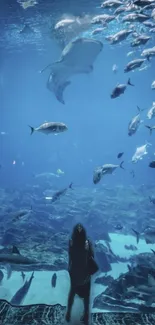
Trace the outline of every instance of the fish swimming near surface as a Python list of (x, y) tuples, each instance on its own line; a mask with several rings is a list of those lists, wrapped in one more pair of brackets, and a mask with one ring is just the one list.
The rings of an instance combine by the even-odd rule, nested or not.
[(52, 133), (57, 134), (68, 130), (67, 126), (63, 123), (59, 122), (46, 122), (39, 126), (40, 127), (35, 128), (31, 126), (29, 126), (31, 130), (31, 136), (35, 131), (43, 133), (47, 135)]
[(119, 97), (122, 93), (123, 95), (128, 85), (133, 86), (135, 86), (131, 83), (130, 79), (130, 77), (127, 82), (127, 84), (117, 84), (115, 88), (113, 90), (110, 96), (112, 99)]
[(57, 276), (55, 272), (52, 277), (51, 282), (52, 287), (56, 288), (54, 287), (56, 287)]
[(34, 272), (33, 272), (29, 280), (26, 280), (26, 281), (22, 287), (18, 290), (12, 298), (10, 302), (13, 305), (21, 305), (21, 304), (26, 296), (28, 292), (31, 285), (32, 281), (34, 277)]
[(45, 67), (41, 72), (41, 73), (49, 67), (51, 71), (47, 83), (47, 87), (50, 91), (54, 93), (55, 96), (60, 103), (65, 104), (63, 96), (64, 91), (71, 83), (70, 79), (73, 75), (78, 74), (83, 74), (81, 73), (88, 74), (93, 71), (93, 66), (94, 62), (99, 54), (102, 50), (103, 46), (102, 42), (94, 39), (88, 38), (78, 38), (78, 39), (71, 41), (63, 50), (59, 61), (56, 62)]

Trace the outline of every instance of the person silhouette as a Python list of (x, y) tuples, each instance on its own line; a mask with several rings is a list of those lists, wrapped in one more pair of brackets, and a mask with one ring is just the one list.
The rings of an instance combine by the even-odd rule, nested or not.
[[(82, 224), (78, 223), (73, 229), (72, 235), (69, 241), (69, 252), (68, 250), (69, 258), (69, 267), (68, 269), (70, 277), (70, 281), (71, 285), (68, 300), (66, 317), (66, 321), (69, 322), (71, 318), (71, 312), (74, 300), (76, 294), (84, 299), (84, 313), (81, 318), (81, 322), (86, 325), (88, 325), (89, 319), (89, 303), (90, 299), (91, 281), (91, 277), (92, 273), (89, 266), (90, 265), (89, 261), (92, 257), (94, 260), (94, 254), (91, 241), (87, 239), (86, 231)], [(94, 273), (99, 269), (96, 263), (95, 269)]]

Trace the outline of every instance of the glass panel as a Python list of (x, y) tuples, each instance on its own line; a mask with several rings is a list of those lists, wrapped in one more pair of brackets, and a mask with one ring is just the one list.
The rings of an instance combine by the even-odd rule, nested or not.
[(92, 320), (92, 324), (153, 324), (155, 307), (155, 221), (154, 214), (155, 204), (154, 175), (155, 161), (154, 156), (155, 72), (155, 0), (136, 0), (132, 2), (125, 0), (88, 1), (0, 0), (0, 7), (0, 324), (21, 324), (23, 319), (24, 324), (62, 324), (66, 321), (75, 323), (80, 321), (86, 325)]

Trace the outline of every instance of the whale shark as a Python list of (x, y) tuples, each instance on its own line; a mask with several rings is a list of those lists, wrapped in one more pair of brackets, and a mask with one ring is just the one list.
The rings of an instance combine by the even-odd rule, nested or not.
[(41, 74), (44, 71), (49, 68), (51, 71), (47, 81), (47, 87), (50, 91), (54, 93), (55, 96), (60, 103), (65, 104), (63, 96), (64, 91), (67, 86), (71, 84), (70, 78), (76, 74), (90, 74), (93, 70), (93, 65), (97, 57), (102, 50), (103, 46), (102, 42), (89, 38), (79, 38), (72, 41), (66, 46), (62, 52), (59, 60), (51, 64), (50, 64), (40, 71)]

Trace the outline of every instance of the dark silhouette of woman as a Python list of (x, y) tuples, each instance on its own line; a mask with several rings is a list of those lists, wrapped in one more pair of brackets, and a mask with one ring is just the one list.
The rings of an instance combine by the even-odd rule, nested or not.
[(88, 264), (88, 260), (91, 256), (94, 257), (94, 253), (93, 251), (91, 242), (87, 239), (85, 230), (82, 224), (78, 224), (74, 227), (71, 239), (69, 241), (69, 273), (71, 282), (71, 286), (68, 299), (68, 303), (66, 317), (66, 321), (68, 322), (70, 321), (72, 305), (73, 305), (75, 294), (79, 295), (80, 297), (84, 299), (84, 313), (81, 320), (85, 325), (88, 325), (89, 317), (89, 304), (91, 284), (91, 277), (89, 274)]

